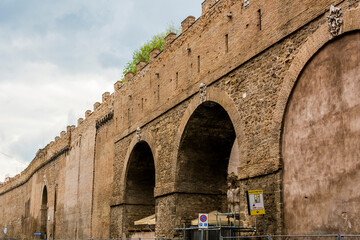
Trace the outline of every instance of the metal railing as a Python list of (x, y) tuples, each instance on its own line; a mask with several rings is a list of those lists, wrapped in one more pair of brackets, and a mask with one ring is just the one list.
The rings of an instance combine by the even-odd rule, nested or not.
[[(246, 239), (251, 240), (360, 240), (360, 235), (340, 234), (331, 234), (327, 235), (270, 235), (248, 236), (219, 236), (218, 239), (221, 240), (242, 240)], [(176, 237), (178, 238), (155, 237), (147, 237), (149, 238), (143, 237), (139, 238), (127, 238), (105, 239), (76, 239), (79, 240), (183, 240), (186, 238), (182, 238)], [(24, 238), (0, 238), (0, 240), (29, 240)], [(203, 238), (191, 239), (193, 240), (215, 240), (206, 238), (204, 235)], [(54, 239), (57, 240), (71, 240), (69, 239)], [(30, 240), (36, 240), (36, 239), (28, 239)]]
[[(178, 238), (180, 237), (175, 238), (157, 237), (135, 237), (133, 238), (118, 238), (100, 239), (93, 238), (89, 239), (75, 239), (78, 240), (184, 240), (184, 238)], [(0, 238), (0, 240), (43, 240), (45, 239), (23, 238)], [(50, 240), (75, 240), (73, 239), (61, 239), (55, 238), (57, 239), (47, 239)]]
[(360, 235), (337, 234), (330, 234), (328, 235), (271, 235), (251, 236), (222, 236), (221, 235), (220, 240), (241, 240), (245, 239), (254, 240), (260, 239), (267, 240), (360, 240)]

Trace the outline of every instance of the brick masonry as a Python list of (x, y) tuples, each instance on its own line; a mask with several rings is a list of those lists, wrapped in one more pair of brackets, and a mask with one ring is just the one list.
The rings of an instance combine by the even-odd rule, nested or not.
[[(283, 126), (287, 119), (287, 104), (292, 101), (292, 92), (299, 77), (311, 59), (328, 44), (344, 41), (352, 32), (360, 30), (360, 9), (358, 1), (324, 0), (291, 1), (253, 0), (247, 9), (240, 0), (206, 0), (203, 4), (203, 15), (195, 21), (191, 16), (183, 22), (183, 33), (176, 38), (172, 35), (167, 38), (164, 51), (153, 51), (150, 64), (140, 64), (141, 69), (135, 76), (127, 75), (125, 83), (117, 82), (114, 86), (114, 94), (104, 93), (102, 103), (95, 103), (93, 111), (86, 111), (84, 119), (79, 119), (77, 127), (70, 126), (37, 154), (26, 170), (0, 187), (0, 228), (8, 227), (8, 237), (29, 237), (43, 228), (41, 217), (41, 205), (45, 185), (47, 190), (47, 219), (45, 227), (49, 238), (116, 238), (128, 233), (133, 221), (147, 215), (156, 214), (156, 236), (175, 236), (174, 228), (186, 224), (200, 212), (208, 212), (213, 210), (226, 211), (226, 190), (225, 181), (229, 156), (233, 141), (238, 144), (237, 171), (241, 195), (240, 208), (242, 226), (254, 226), (254, 218), (247, 215), (245, 196), (246, 189), (264, 189), (269, 233), (298, 233), (296, 221), (289, 225), (284, 224), (284, 219), (293, 219), (284, 208), (308, 190), (306, 186), (297, 188), (297, 195), (293, 198), (284, 191), (284, 186), (299, 180), (292, 175), (284, 179), (284, 164), (292, 162), (284, 158), (283, 152), (293, 151), (283, 142)], [(348, 209), (330, 223), (319, 222), (315, 229), (307, 228), (305, 233), (334, 233), (346, 229), (346, 233), (359, 233), (360, 229), (349, 212), (355, 207), (348, 203)], [(154, 160), (154, 165), (143, 165), (155, 179), (148, 178), (150, 188), (136, 193), (136, 179), (128, 172), (136, 172), (132, 161), (152, 158), (142, 157), (138, 147), (140, 142), (147, 144)], [(328, 29), (329, 8), (332, 4), (342, 8), (342, 25), (338, 36), (331, 35)], [(355, 49), (349, 53), (355, 60), (360, 49), (359, 38), (354, 37), (350, 42)], [(353, 134), (357, 135), (359, 122), (356, 116), (350, 128)], [(349, 168), (357, 166), (355, 155), (348, 160)], [(351, 75), (350, 82), (359, 87), (357, 75)], [(313, 220), (301, 215), (300, 221), (310, 225)], [(145, 196), (140, 203), (128, 196), (140, 196)], [(327, 182), (334, 181), (331, 177), (324, 175), (322, 181)], [(326, 198), (326, 192), (315, 196), (320, 199)], [(334, 56), (331, 61), (345, 61)], [(305, 161), (302, 156), (298, 156), (299, 161)], [(355, 101), (354, 106), (359, 106), (359, 100)], [(340, 107), (340, 111), (345, 111), (346, 107)], [(320, 124), (320, 130), (327, 127)], [(355, 116), (360, 112), (355, 109)], [(332, 148), (326, 144), (325, 149)], [(321, 72), (327, 69), (316, 69)]]

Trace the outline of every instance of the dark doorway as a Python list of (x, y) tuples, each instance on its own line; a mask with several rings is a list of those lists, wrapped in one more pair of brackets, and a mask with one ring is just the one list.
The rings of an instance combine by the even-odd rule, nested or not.
[(136, 221), (149, 216), (155, 214), (155, 200), (154, 196), (155, 178), (155, 171), (154, 160), (152, 152), (149, 145), (146, 142), (142, 141), (135, 145), (130, 156), (129, 161), (128, 169), (126, 178), (125, 201), (125, 208), (127, 220), (128, 229), (134, 227), (134, 221)]
[(40, 231), (42, 234), (42, 236), (45, 240), (47, 237), (47, 224), (48, 206), (48, 195), (47, 188), (45, 185), (43, 191), (42, 196), (41, 213), (41, 224)]
[(226, 195), (227, 189), (227, 180), (229, 159), (236, 135), (232, 122), (228, 114), (224, 108), (215, 102), (208, 101), (200, 105), (194, 112), (190, 118), (186, 126), (182, 136), (178, 152), (177, 173), (176, 188), (179, 195), (178, 201), (183, 206), (178, 208), (178, 213), (182, 218), (182, 220), (190, 220), (197, 217), (197, 214), (202, 212), (206, 213), (216, 210), (226, 212), (227, 199)]

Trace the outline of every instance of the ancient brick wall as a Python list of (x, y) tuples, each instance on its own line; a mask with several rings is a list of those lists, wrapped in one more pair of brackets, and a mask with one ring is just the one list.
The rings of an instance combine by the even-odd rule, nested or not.
[[(96, 156), (95, 142), (98, 130), (102, 136), (101, 130), (109, 128), (111, 132), (113, 112), (113, 96), (105, 92), (102, 104), (98, 103), (94, 104), (94, 112), (87, 111), (85, 120), (79, 119), (77, 127), (71, 126), (52, 142), (38, 152), (36, 157), (25, 170), (0, 189), (0, 198), (1, 206), (0, 225), (8, 229), (8, 236), (15, 237), (34, 238), (33, 233), (38, 232), (44, 232), (44, 225), (49, 238), (90, 238), (92, 234), (92, 216), (98, 217), (101, 208), (105, 208), (101, 214), (106, 214), (106, 205), (108, 218), (104, 217), (102, 221), (109, 225), (110, 201), (111, 180), (113, 155), (113, 146), (112, 133), (106, 134), (98, 142), (101, 150)], [(101, 176), (94, 175), (94, 167), (100, 175), (105, 168), (106, 179), (101, 182)], [(47, 204), (42, 207), (43, 191), (45, 187), (47, 191)], [(109, 236), (109, 230), (104, 233), (97, 231), (104, 237)], [(97, 195), (95, 201), (101, 205), (93, 204), (94, 191)], [(94, 176), (98, 181), (93, 186)], [(45, 217), (41, 216), (43, 211), (46, 211)], [(105, 190), (99, 193), (99, 189)], [(103, 153), (109, 151), (108, 155)], [(102, 203), (99, 198), (103, 199)]]
[[(177, 37), (172, 33), (166, 38), (164, 51), (154, 50), (151, 55), (149, 64), (139, 63), (137, 75), (127, 74), (125, 83), (116, 82), (114, 94), (103, 94), (103, 104), (95, 103), (93, 112), (87, 110), (85, 121), (80, 120), (77, 128), (71, 127), (52, 143), (38, 153), (36, 157), (25, 171), (0, 189), (0, 204), (8, 208), (0, 207), (0, 227), (7, 226), (11, 229), (11, 236), (25, 236), (39, 230), (40, 220), (41, 195), (46, 184), (48, 195), (48, 233), (57, 238), (114, 238), (124, 236), (134, 226), (134, 220), (156, 213), (156, 236), (176, 236), (174, 228), (187, 224), (200, 212), (227, 211), (226, 189), (226, 179), (229, 169), (237, 168), (238, 182), (240, 189), (240, 221), (243, 226), (255, 226), (254, 217), (248, 216), (245, 195), (245, 190), (264, 189), (268, 233), (314, 233), (313, 229), (307, 228), (302, 232), (298, 231), (297, 221), (287, 207), (304, 202), (302, 193), (283, 190), (288, 186), (302, 181), (295, 169), (295, 159), (302, 159), (294, 154), (297, 145), (291, 134), (293, 119), (301, 119), (303, 114), (297, 107), (304, 100), (297, 96), (295, 86), (302, 71), (319, 72), (320, 77), (328, 75), (327, 68), (308, 68), (307, 64), (327, 43), (346, 44), (343, 39), (352, 31), (360, 31), (360, 9), (358, 1), (324, 0), (291, 1), (253, 0), (247, 8), (241, 0), (206, 0), (203, 4), (203, 15), (197, 20), (190, 16), (182, 22), (182, 34)], [(349, 214), (337, 214), (332, 225), (320, 221), (317, 233), (336, 233), (344, 229), (352, 233), (360, 231), (357, 227), (349, 228), (357, 223)], [(353, 116), (348, 132), (357, 140), (358, 132), (358, 110), (359, 102), (356, 87), (357, 75), (345, 73), (348, 83), (354, 85), (346, 96), (352, 96)], [(329, 9), (332, 4), (342, 8), (341, 22), (335, 33), (329, 31)], [(358, 149), (356, 144), (347, 162), (347, 169), (357, 168)], [(344, 196), (350, 196), (352, 200), (347, 204), (346, 213), (353, 209), (358, 196), (346, 188)], [(301, 215), (301, 226), (310, 226), (313, 220), (306, 215)], [(335, 180), (325, 172), (321, 180), (330, 185)], [(355, 70), (359, 68), (356, 56), (349, 51)], [(355, 51), (360, 49), (356, 38), (349, 43)], [(333, 85), (333, 92), (342, 91), (342, 85)], [(306, 186), (298, 184), (297, 189), (307, 193)], [(325, 198), (327, 193), (312, 194), (320, 199)], [(341, 61), (338, 55), (332, 55), (331, 62)], [(302, 152), (307, 152), (312, 147), (304, 143)], [(320, 121), (320, 133), (328, 127)], [(21, 226), (29, 222), (31, 227), (25, 231)], [(324, 151), (329, 150), (332, 144), (324, 144)], [(347, 112), (343, 103), (339, 108), (343, 112)], [(330, 201), (330, 206), (337, 206), (334, 199)], [(263, 232), (262, 226), (258, 226), (258, 235)], [(324, 92), (328, 90), (328, 85), (323, 84)], [(352, 180), (347, 181), (358, 179), (359, 175), (355, 173)], [(318, 94), (316, 90), (311, 97), (315, 98)], [(317, 161), (317, 157), (310, 157), (312, 161)], [(306, 86), (300, 92), (307, 92)], [(237, 149), (236, 155), (230, 149)]]
[(95, 153), (93, 192), (93, 199), (92, 222), (92, 232), (91, 236), (98, 239), (105, 238), (109, 238), (110, 220), (110, 203), (112, 195), (113, 167), (114, 148), (113, 137), (114, 130), (113, 129), (112, 118), (104, 119), (103, 120), (102, 124), (97, 126)]

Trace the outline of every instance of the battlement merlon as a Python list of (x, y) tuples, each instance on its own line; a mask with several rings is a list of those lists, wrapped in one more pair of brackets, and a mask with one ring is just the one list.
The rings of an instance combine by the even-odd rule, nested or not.
[(132, 78), (133, 78), (135, 74), (133, 72), (129, 72), (125, 74), (125, 82), (130, 82)]
[(117, 92), (118, 91), (123, 87), (124, 83), (125, 82), (119, 81), (117, 81), (114, 85), (114, 91)]
[(171, 32), (165, 37), (164, 42), (164, 49), (165, 49), (169, 48), (171, 44), (177, 37), (177, 35), (175, 33)]
[(93, 106), (93, 111), (95, 112), (101, 105), (101, 103), (100, 102), (96, 102)]
[(155, 48), (150, 52), (149, 57), (149, 61), (150, 63), (154, 61), (160, 53), (162, 51), (158, 48)]
[(188, 16), (186, 19), (181, 22), (182, 32), (185, 32), (195, 21), (196, 20), (194, 16)]
[(138, 73), (142, 70), (144, 69), (147, 64), (148, 63), (144, 60), (141, 60), (138, 64), (137, 62), (136, 69), (137, 73)]
[(202, 15), (205, 15), (208, 10), (215, 5), (218, 1), (219, 0), (205, 0), (202, 4)]
[(110, 96), (110, 92), (106, 92), (102, 94), (102, 103), (108, 102), (109, 101), (111, 97)]

